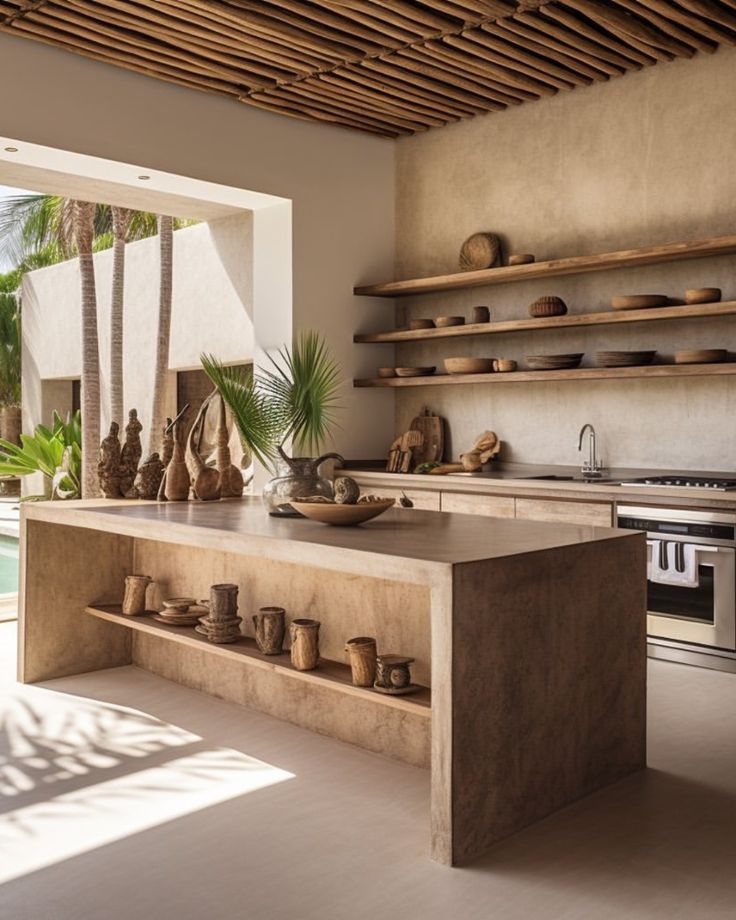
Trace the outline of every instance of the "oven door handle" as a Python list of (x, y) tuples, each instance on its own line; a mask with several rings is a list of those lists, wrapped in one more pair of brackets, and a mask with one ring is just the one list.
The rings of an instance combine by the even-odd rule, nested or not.
[[(703, 552), (710, 553), (728, 552), (733, 550), (728, 547), (720, 547), (697, 544), (690, 544), (694, 546), (699, 554)], [(653, 547), (655, 542), (672, 542), (674, 541), (658, 540), (648, 540), (646, 542), (649, 547)]]

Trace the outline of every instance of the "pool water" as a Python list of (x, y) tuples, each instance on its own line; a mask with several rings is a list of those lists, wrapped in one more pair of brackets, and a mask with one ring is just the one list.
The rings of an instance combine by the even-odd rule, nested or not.
[(0, 595), (6, 594), (17, 593), (18, 589), (19, 561), (19, 539), (4, 535), (0, 535)]

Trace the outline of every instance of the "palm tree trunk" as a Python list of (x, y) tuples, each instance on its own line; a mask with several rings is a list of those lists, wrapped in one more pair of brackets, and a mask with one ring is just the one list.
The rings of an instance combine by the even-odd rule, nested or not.
[(115, 421), (122, 427), (125, 418), (124, 401), (123, 352), (125, 250), (132, 214), (128, 209), (112, 206), (113, 244), (112, 284), (110, 326), (110, 421)]
[(159, 450), (160, 433), (164, 426), (166, 417), (166, 382), (169, 359), (169, 350), (172, 304), (173, 257), (173, 218), (166, 216), (159, 216), (158, 220), (160, 247), (160, 291), (157, 348), (153, 395), (153, 403), (148, 442), (148, 453)]
[(94, 203), (76, 201), (74, 207), (74, 232), (79, 258), (81, 285), (82, 341), (82, 365), (81, 388), (82, 412), (82, 498), (98, 497), (100, 493), (97, 475), (97, 457), (100, 441), (100, 381), (96, 290), (92, 248), (94, 233), (94, 220), (96, 207)]

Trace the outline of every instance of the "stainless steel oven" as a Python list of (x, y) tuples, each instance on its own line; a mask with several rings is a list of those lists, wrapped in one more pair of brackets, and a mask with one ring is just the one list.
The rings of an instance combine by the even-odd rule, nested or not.
[[(732, 651), (736, 650), (736, 514), (620, 505), (618, 509), (618, 527), (647, 531), (648, 540), (691, 544), (695, 549), (696, 585), (664, 584), (648, 579), (648, 604), (647, 631), (650, 636), (689, 644)], [(648, 559), (651, 564), (652, 545), (648, 545)]]

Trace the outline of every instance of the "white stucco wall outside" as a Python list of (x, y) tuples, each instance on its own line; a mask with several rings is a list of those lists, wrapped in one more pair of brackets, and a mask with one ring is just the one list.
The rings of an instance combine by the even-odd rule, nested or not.
[[(252, 360), (254, 351), (253, 320), (252, 219), (245, 213), (175, 231), (174, 239), (173, 301), (167, 400), (170, 415), (176, 407), (176, 371), (198, 367), (201, 352), (212, 353), (227, 363), (242, 363)], [(48, 422), (52, 408), (68, 408), (54, 403), (64, 391), (49, 382), (81, 377), (81, 344), (80, 285), (78, 260), (72, 260), (28, 274), (23, 283), (23, 397), (24, 431), (31, 431), (38, 422)], [(124, 338), (124, 380), (126, 408), (136, 407), (147, 439), (152, 403), (158, 312), (159, 276), (158, 238), (154, 237), (126, 246)], [(110, 313), (112, 254), (110, 250), (95, 255), (101, 378), (102, 428), (105, 433), (109, 424)]]

